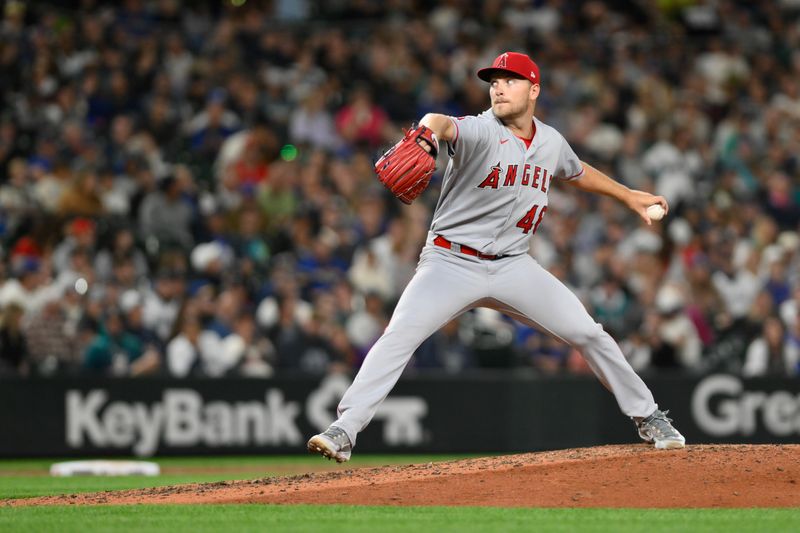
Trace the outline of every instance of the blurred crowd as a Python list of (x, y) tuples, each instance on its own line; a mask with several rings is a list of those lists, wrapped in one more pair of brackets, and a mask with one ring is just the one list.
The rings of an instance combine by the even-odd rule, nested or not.
[[(543, 82), (536, 115), (562, 132), (582, 158), (629, 186), (666, 196), (670, 215), (650, 228), (615, 201), (552, 187), (548, 215), (532, 241), (532, 256), (570, 286), (616, 340), (637, 371), (735, 372), (747, 376), (800, 375), (800, 2), (669, 1), (451, 0), (426, 2), (353, 0), (153, 1), (32, 3), (11, 0), (4, 2), (0, 37), (0, 374), (44, 375), (77, 374), (265, 377), (288, 372), (354, 371), (386, 325), (395, 302), (413, 274), (436, 201), (444, 159), (430, 189), (413, 206), (400, 205), (376, 180), (371, 166), (379, 153), (402, 136), (401, 129), (426, 113), (477, 114), (488, 107), (488, 87), (473, 74), (506, 49), (527, 52), (540, 64)], [(525, 369), (545, 374), (589, 371), (579, 354), (559, 342), (483, 308), (447, 324), (419, 348), (408, 370), (460, 372), (489, 367)]]

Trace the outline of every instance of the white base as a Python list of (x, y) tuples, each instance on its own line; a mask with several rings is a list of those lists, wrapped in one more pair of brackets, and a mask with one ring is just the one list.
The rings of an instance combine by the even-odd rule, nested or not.
[(160, 468), (158, 464), (152, 462), (121, 460), (86, 460), (82, 461), (72, 461), (57, 463), (53, 464), (50, 469), (50, 475), (55, 476), (76, 476), (80, 475), (113, 476), (139, 475), (148, 476), (158, 476), (160, 473)]

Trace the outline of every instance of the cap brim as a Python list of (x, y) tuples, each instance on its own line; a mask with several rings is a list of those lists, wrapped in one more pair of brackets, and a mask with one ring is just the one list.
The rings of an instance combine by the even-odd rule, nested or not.
[(491, 67), (486, 67), (488, 68), (483, 68), (477, 71), (477, 76), (482, 80), (487, 82), (491, 82), (491, 78), (499, 73), (506, 74), (510, 74), (520, 79), (529, 79), (524, 76), (514, 71), (507, 69)]

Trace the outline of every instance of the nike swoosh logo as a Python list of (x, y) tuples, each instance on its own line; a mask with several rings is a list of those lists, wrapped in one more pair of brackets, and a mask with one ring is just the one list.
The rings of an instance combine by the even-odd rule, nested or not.
[(510, 140), (511, 139), (502, 139), (504, 140), (500, 140), (500, 144), (504, 144)]

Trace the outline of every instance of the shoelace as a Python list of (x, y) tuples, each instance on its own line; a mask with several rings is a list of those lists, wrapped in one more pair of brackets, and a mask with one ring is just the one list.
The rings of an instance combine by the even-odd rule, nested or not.
[(669, 412), (669, 410), (664, 410), (666, 411), (659, 411), (659, 415), (654, 416), (654, 419), (658, 419), (663, 420), (670, 423), (674, 420), (671, 419), (666, 416)]
[[(653, 431), (657, 431), (659, 435), (663, 436), (668, 435), (679, 435), (676, 429), (670, 424), (673, 420), (665, 416), (669, 413), (669, 409), (664, 411), (658, 411), (649, 417), (646, 422), (643, 420), (643, 425), (649, 426)], [(657, 421), (662, 421), (666, 424), (658, 424)]]
[(336, 427), (332, 427), (322, 433), (333, 441), (341, 448), (349, 447), (350, 443), (349, 438), (344, 430)]

